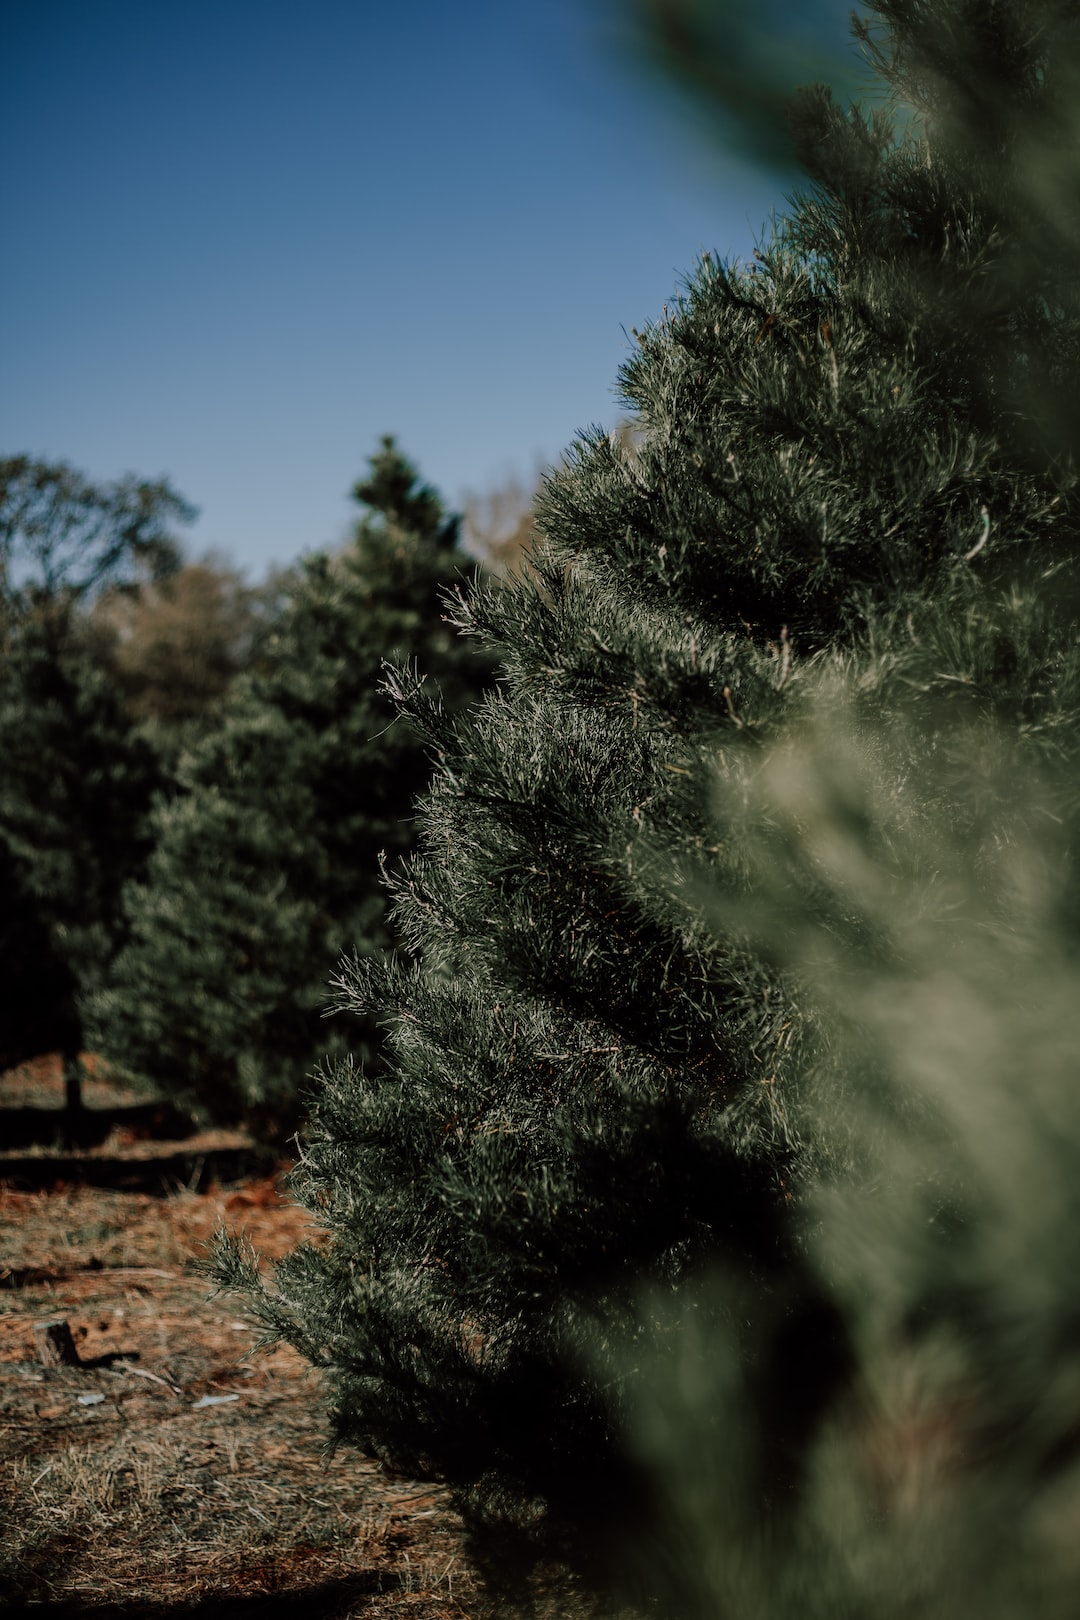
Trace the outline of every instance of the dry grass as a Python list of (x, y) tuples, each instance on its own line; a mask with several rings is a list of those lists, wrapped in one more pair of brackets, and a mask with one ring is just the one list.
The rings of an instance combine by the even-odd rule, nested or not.
[[(317, 1375), (287, 1347), (250, 1358), (255, 1331), (233, 1300), (212, 1297), (198, 1267), (206, 1241), (220, 1222), (245, 1231), (266, 1259), (277, 1258), (310, 1232), (307, 1220), (269, 1177), (234, 1187), (160, 1197), (67, 1184), (42, 1193), (0, 1185), (0, 1604), (46, 1614), (260, 1616), (267, 1620), (294, 1613), (318, 1620), (404, 1612), (429, 1620), (491, 1613), (463, 1557), (461, 1526), (437, 1488), (391, 1477), (353, 1452), (325, 1455), (326, 1424)], [(69, 1321), (83, 1365), (49, 1370), (36, 1361), (33, 1322), (55, 1315)], [(0, 1135), (4, 1106), (54, 1106), (60, 1076), (40, 1067), (0, 1080)], [(112, 1107), (129, 1100), (106, 1089), (86, 1097), (90, 1106)]]
[(16, 1274), (28, 1272), (27, 1283), (36, 1275), (146, 1267), (192, 1273), (204, 1257), (206, 1244), (219, 1223), (247, 1232), (256, 1248), (270, 1260), (279, 1258), (299, 1241), (315, 1237), (307, 1216), (284, 1196), (277, 1177), (267, 1177), (225, 1190), (214, 1188), (198, 1195), (180, 1187), (169, 1198), (65, 1184), (48, 1191), (21, 1192), (10, 1187), (0, 1192), (0, 1266)]
[[(71, 1188), (47, 1195), (0, 1191), (0, 1248), (10, 1281), (0, 1295), (0, 1585), (24, 1603), (111, 1605), (146, 1613), (199, 1599), (307, 1591), (319, 1615), (383, 1613), (407, 1603), (410, 1613), (435, 1617), (478, 1613), (482, 1605), (462, 1557), (460, 1527), (437, 1490), (387, 1478), (375, 1465), (350, 1453), (324, 1455), (325, 1426), (316, 1375), (287, 1347), (247, 1360), (254, 1332), (229, 1300), (207, 1298), (207, 1282), (193, 1271), (202, 1241), (222, 1217), (245, 1228), (265, 1254), (279, 1254), (298, 1237), (304, 1218), (267, 1182), (228, 1192), (163, 1199)], [(48, 1316), (64, 1316), (71, 1325), (83, 1366), (48, 1370), (36, 1362), (31, 1325)]]
[[(37, 1107), (61, 1107), (64, 1095), (61, 1054), (51, 1053), (42, 1055), (3, 1072), (0, 1076), (0, 1105), (6, 1108)], [(105, 1067), (90, 1054), (83, 1054), (83, 1100), (87, 1107), (104, 1109), (124, 1107), (138, 1100), (126, 1086), (114, 1083)]]

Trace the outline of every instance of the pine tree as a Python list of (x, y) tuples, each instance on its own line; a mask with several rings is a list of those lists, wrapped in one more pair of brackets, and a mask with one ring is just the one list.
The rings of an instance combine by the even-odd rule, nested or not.
[[(851, 1360), (837, 1398), (824, 1418), (801, 1432), (791, 1424), (784, 1356), (803, 1357), (807, 1346), (746, 1282), (720, 1266), (644, 1297), (624, 1338), (597, 1361), (626, 1392), (625, 1431), (652, 1488), (650, 1537), (625, 1546), (624, 1574), (653, 1596), (656, 1612), (689, 1620), (733, 1612), (773, 1620), (822, 1620), (834, 1616), (1069, 1616), (1075, 1606), (1080, 1469), (1076, 1448), (1078, 1326), (1071, 1263), (1079, 1237), (1080, 1104), (1074, 1079), (1077, 1044), (1076, 749), (1060, 748), (1080, 722), (1080, 654), (1075, 640), (1039, 644), (1029, 620), (1017, 669), (995, 675), (995, 704), (951, 714), (957, 674), (929, 639), (889, 667), (828, 661), (804, 675), (801, 723), (772, 747), (746, 784), (750, 881), (745, 898), (700, 891), (717, 931), (739, 926), (789, 974), (818, 1023), (815, 1130), (843, 1146), (847, 1163), (819, 1184), (802, 1187), (803, 1253), (844, 1325)], [(793, 1474), (783, 1496), (761, 1491), (781, 1449)], [(1041, 688), (1039, 727), (1002, 723)]]
[(194, 742), (178, 763), (176, 792), (158, 806), (155, 844), (146, 879), (126, 897), (132, 937), (97, 1008), (98, 1045), (110, 1061), (217, 1119), (246, 1119), (271, 1136), (296, 1129), (311, 1069), (350, 1040), (372, 1057), (378, 1042), (375, 1026), (341, 1016), (324, 1019), (333, 964), (344, 951), (366, 955), (389, 948), (378, 860), (404, 852), (413, 837), (413, 803), (429, 773), (425, 749), (379, 691), (384, 658), (415, 659), (454, 711), (480, 690), (486, 665), (445, 625), (438, 593), (454, 584), (463, 561), (456, 548), (457, 523), (387, 438), (353, 493), (369, 510), (342, 551), (312, 555), (283, 584), (283, 608), (254, 671), (234, 681), (219, 725)]
[(68, 466), (15, 457), (0, 461), (0, 908), (0, 964), (5, 986), (0, 1017), (0, 1063), (13, 1063), (44, 1052), (62, 1051), (70, 1106), (78, 1108), (86, 1008), (124, 936), (119, 901), (124, 884), (137, 875), (148, 851), (147, 814), (162, 777), (154, 751), (126, 713), (87, 635), (88, 612), (106, 586), (133, 592), (176, 569), (179, 556), (173, 525), (194, 513), (166, 484), (124, 480), (112, 485), (94, 484)]
[[(940, 756), (942, 775), (922, 788), (919, 814), (974, 826), (980, 790), (976, 769), (957, 741), (967, 724), (1009, 737), (1014, 769), (1076, 760), (1074, 419), (1061, 408), (1076, 380), (1075, 169), (1058, 162), (1080, 64), (1074, 5), (881, 2), (884, 32), (859, 32), (899, 105), (837, 109), (826, 91), (804, 92), (791, 116), (808, 183), (753, 264), (726, 267), (708, 255), (660, 322), (639, 335), (620, 381), (634, 436), (584, 435), (547, 483), (538, 522), (546, 538), (526, 579), (507, 590), (473, 589), (457, 620), (503, 663), (503, 680), (477, 712), (453, 723), (401, 676), (403, 709), (425, 728), (437, 760), (419, 850), (394, 878), (395, 924), (415, 961), (347, 963), (338, 1005), (390, 1019), (390, 1063), (373, 1073), (346, 1061), (327, 1079), (297, 1183), (331, 1242), (296, 1251), (262, 1295), (237, 1249), (223, 1248), (218, 1275), (248, 1289), (269, 1328), (328, 1370), (337, 1432), (396, 1465), (447, 1478), (482, 1546), (558, 1556), (603, 1578), (652, 1557), (651, 1580), (675, 1557), (656, 1476), (628, 1414), (641, 1407), (633, 1367), (662, 1360), (699, 1307), (694, 1279), (720, 1272), (722, 1306), (708, 1319), (735, 1346), (751, 1415), (731, 1491), (766, 1545), (789, 1522), (810, 1447), (856, 1371), (858, 1323), (807, 1246), (807, 1214), (822, 1180), (841, 1184), (863, 1161), (860, 1130), (836, 1102), (843, 1066), (831, 1010), (793, 971), (763, 876), (773, 815), (760, 793), (768, 761), (810, 730), (837, 672), (888, 765), (893, 710), (913, 704), (920, 730), (906, 763)], [(859, 906), (812, 868), (800, 893), (826, 936), (861, 960), (887, 960), (889, 944)], [(871, 836), (856, 801), (836, 816), (837, 837)]]

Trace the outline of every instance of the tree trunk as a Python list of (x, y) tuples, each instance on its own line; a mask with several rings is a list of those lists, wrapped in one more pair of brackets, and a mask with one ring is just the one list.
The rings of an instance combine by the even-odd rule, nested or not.
[(63, 1054), (62, 1065), (65, 1097), (62, 1134), (66, 1146), (72, 1149), (82, 1145), (88, 1122), (82, 1092), (83, 1065), (80, 1053), (76, 1050), (66, 1049)]
[(65, 1092), (65, 1108), (69, 1116), (76, 1120), (83, 1112), (82, 1082), (82, 1059), (79, 1053), (65, 1052), (63, 1056), (63, 1072)]

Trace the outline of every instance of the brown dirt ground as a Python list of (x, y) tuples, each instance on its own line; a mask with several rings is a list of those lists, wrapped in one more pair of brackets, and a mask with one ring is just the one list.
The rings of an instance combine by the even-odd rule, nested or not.
[[(306, 1215), (283, 1196), (278, 1175), (234, 1185), (160, 1196), (67, 1183), (40, 1192), (0, 1183), (0, 1608), (49, 1615), (239, 1617), (318, 1620), (405, 1614), (424, 1620), (493, 1615), (463, 1555), (461, 1525), (436, 1487), (388, 1476), (374, 1463), (348, 1451), (329, 1458), (318, 1376), (287, 1346), (248, 1358), (256, 1332), (232, 1298), (208, 1298), (209, 1284), (197, 1269), (205, 1242), (220, 1222), (243, 1231), (270, 1262), (311, 1232)], [(32, 1324), (53, 1316), (68, 1320), (83, 1366), (48, 1370), (36, 1360)], [(40, 1069), (0, 1078), (0, 1133), (3, 1108), (59, 1100), (59, 1073)], [(94, 1082), (86, 1089), (89, 1106), (114, 1106), (113, 1092), (97, 1095)]]

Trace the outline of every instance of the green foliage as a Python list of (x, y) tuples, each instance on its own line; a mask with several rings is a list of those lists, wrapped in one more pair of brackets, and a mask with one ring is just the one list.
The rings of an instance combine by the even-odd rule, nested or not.
[(795, 159), (786, 115), (790, 99), (797, 86), (821, 80), (852, 94), (856, 83), (855, 60), (841, 49), (851, 8), (837, 0), (767, 0), (754, 6), (713, 4), (708, 0), (632, 0), (614, 9), (625, 55), (663, 92), (678, 89), (728, 163), (733, 158), (790, 173)]
[(787, 1358), (807, 1355), (807, 1341), (771, 1298), (717, 1263), (705, 1274), (642, 1298), (632, 1332), (601, 1358), (605, 1371), (625, 1378), (632, 1449), (656, 1487), (653, 1534), (628, 1551), (638, 1582), (672, 1615), (836, 1616), (1070, 1615), (1075, 1603), (1080, 1475), (1076, 1453), (1078, 1317), (1069, 1266), (1079, 1235), (1076, 1184), (1080, 1129), (1075, 1087), (1077, 910), (1075, 889), (1076, 761), (1054, 745), (1055, 721), (1076, 736), (1080, 675), (1076, 646), (1045, 643), (1034, 661), (1061, 686), (1050, 724), (1033, 733), (993, 718), (949, 715), (910, 696), (945, 678), (919, 650), (869, 694), (855, 668), (809, 671), (802, 723), (764, 755), (746, 788), (748, 892), (737, 898), (704, 884), (697, 891), (712, 926), (725, 935), (737, 928), (780, 964), (815, 1018), (819, 1074), (812, 1117), (833, 1150), (832, 1172), (804, 1191), (804, 1253), (850, 1349), (842, 1389), (809, 1433), (790, 1423)]
[(452, 711), (478, 692), (486, 667), (439, 616), (439, 592), (452, 584), (462, 560), (456, 549), (457, 524), (387, 439), (354, 494), (371, 509), (340, 553), (311, 555), (282, 585), (282, 605), (255, 670), (233, 682), (219, 724), (195, 739), (178, 763), (176, 792), (158, 806), (155, 821), (156, 844), (145, 880), (126, 899), (132, 938), (95, 1013), (99, 1045), (111, 1061), (218, 1119), (244, 1117), (274, 1135), (297, 1126), (306, 1079), (322, 1057), (353, 1040), (371, 1056), (378, 1042), (374, 1025), (345, 1018), (323, 1019), (332, 964), (346, 951), (364, 955), (389, 947), (378, 859), (409, 848), (413, 805), (430, 768), (422, 746), (379, 691), (384, 657), (416, 659)]
[(80, 600), (109, 585), (127, 587), (141, 578), (162, 579), (180, 564), (173, 524), (192, 522), (196, 512), (163, 480), (152, 482), (129, 477), (109, 485), (94, 484), (65, 463), (49, 463), (23, 455), (0, 460), (0, 595), (6, 606), (9, 602)]
[[(1060, 142), (1080, 50), (1074, 7), (1036, 0), (991, 6), (887, 0), (875, 61), (903, 106), (841, 113), (824, 91), (801, 96), (792, 119), (811, 183), (749, 269), (704, 259), (665, 320), (643, 332), (621, 379), (633, 435), (586, 434), (547, 483), (538, 518), (546, 539), (529, 574), (511, 589), (472, 589), (457, 621), (501, 656), (504, 678), (477, 711), (451, 723), (403, 671), (395, 692), (438, 756), (415, 856), (394, 876), (395, 925), (414, 959), (345, 963), (338, 1004), (387, 1018), (389, 1063), (376, 1071), (344, 1061), (326, 1078), (296, 1186), (331, 1241), (295, 1252), (266, 1293), (241, 1252), (223, 1248), (219, 1276), (248, 1289), (267, 1326), (328, 1371), (337, 1432), (396, 1465), (447, 1478), (488, 1557), (567, 1560), (597, 1582), (688, 1613), (875, 1613), (949, 1602), (994, 1514), (1071, 1457), (1072, 1397), (1031, 1404), (1041, 1375), (1065, 1378), (1074, 1334), (1057, 1261), (1035, 1273), (1047, 1310), (1025, 1313), (1027, 1246), (1071, 1226), (1070, 1146), (1034, 1225), (1007, 1184), (1008, 1126), (975, 1140), (981, 1067), (1004, 1121), (1032, 1106), (1022, 1153), (1037, 1165), (1064, 1064), (1054, 1024), (1075, 947), (1076, 489), (1073, 462), (1076, 308)], [(911, 1581), (888, 1582), (936, 1526), (875, 1542), (876, 1485), (857, 1465), (879, 1419), (873, 1381), (925, 1367), (930, 1410), (941, 1399), (940, 1356), (962, 1402), (969, 1369), (979, 1445), (1002, 1442), (1002, 1484), (957, 1500), (955, 1572), (935, 1541)], [(1034, 1104), (1016, 1092), (1016, 1065), (1028, 1047), (1045, 1078)], [(1041, 1346), (987, 1403), (1028, 1323)], [(1026, 1543), (998, 1594), (1019, 1593), (1036, 1566)], [(677, 1483), (679, 1448), (697, 1426), (684, 1490)]]
[(137, 874), (148, 850), (147, 812), (161, 777), (153, 751), (135, 729), (86, 637), (84, 605), (107, 584), (131, 590), (146, 576), (162, 575), (176, 565), (178, 549), (171, 525), (193, 513), (164, 483), (93, 484), (68, 467), (18, 457), (0, 462), (0, 859), (0, 971), (5, 985), (0, 1022), (0, 1061), (9, 1062), (59, 1048), (72, 1058), (82, 1047), (85, 1003), (95, 993), (122, 938), (119, 897), (123, 884)]

